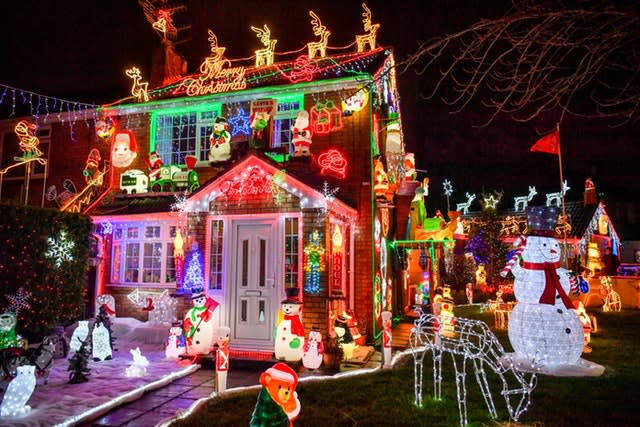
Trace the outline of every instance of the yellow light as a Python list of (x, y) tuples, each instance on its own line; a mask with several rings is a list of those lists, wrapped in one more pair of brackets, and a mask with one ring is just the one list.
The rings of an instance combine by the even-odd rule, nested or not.
[(334, 253), (342, 251), (343, 239), (341, 228), (341, 227), (337, 225), (334, 227), (334, 231), (332, 236), (333, 250)]
[(364, 30), (368, 33), (361, 35), (356, 35), (355, 41), (357, 48), (357, 52), (363, 52), (367, 43), (369, 46), (369, 50), (374, 50), (376, 46), (376, 35), (379, 28), (381, 24), (371, 24), (371, 13), (369, 9), (363, 1), (362, 6), (364, 10), (362, 14), (363, 18)]
[(309, 59), (313, 59), (317, 53), (321, 59), (326, 56), (326, 49), (329, 35), (331, 34), (321, 22), (320, 18), (312, 11), (309, 11), (309, 13), (312, 18), (311, 22), (314, 35), (319, 36), (320, 40), (316, 42), (310, 42), (307, 44), (308, 50), (308, 55)]
[(33, 158), (42, 156), (43, 152), (38, 148), (39, 140), (35, 135), (36, 125), (26, 120), (20, 120), (14, 128), (14, 131), (20, 140), (19, 143), (19, 147), (23, 153), (23, 158)]
[(138, 67), (133, 67), (126, 70), (125, 74), (133, 80), (133, 86), (132, 84), (131, 94), (136, 97), (139, 102), (149, 102), (148, 93), (148, 82), (142, 82), (141, 72)]
[(272, 65), (274, 60), (274, 51), (277, 39), (270, 40), (270, 30), (266, 24), (265, 24), (263, 29), (251, 26), (252, 30), (257, 33), (257, 36), (261, 42), (265, 47), (261, 49), (255, 51), (256, 57), (256, 67)]

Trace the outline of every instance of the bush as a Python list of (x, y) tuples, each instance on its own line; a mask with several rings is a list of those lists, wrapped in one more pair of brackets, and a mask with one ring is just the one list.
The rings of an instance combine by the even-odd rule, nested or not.
[(0, 204), (0, 239), (3, 243), (0, 247), (0, 282), (5, 298), (0, 299), (0, 310), (5, 311), (10, 307), (6, 295), (17, 294), (19, 287), (32, 294), (29, 300), (30, 307), (21, 309), (18, 318), (18, 332), (30, 340), (39, 340), (58, 323), (73, 322), (81, 316), (84, 310), (84, 299), (83, 294), (86, 287), (86, 271), (89, 248), (89, 237), (92, 227), (90, 218), (85, 215), (62, 212), (56, 210), (22, 206)]

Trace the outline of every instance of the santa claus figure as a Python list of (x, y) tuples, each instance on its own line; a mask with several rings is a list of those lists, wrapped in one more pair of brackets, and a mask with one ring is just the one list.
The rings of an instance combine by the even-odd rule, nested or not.
[(99, 177), (99, 162), (101, 161), (101, 157), (100, 153), (97, 149), (93, 148), (90, 152), (87, 158), (85, 167), (83, 171), (83, 175), (87, 184), (99, 185), (101, 182), (96, 181)]
[(303, 110), (298, 113), (292, 131), (292, 142), (294, 149), (293, 157), (307, 157), (311, 155), (310, 150), (312, 134), (311, 128), (309, 122), (309, 113), (305, 110)]
[(153, 181), (159, 178), (160, 169), (164, 164), (160, 157), (155, 150), (150, 152), (145, 161), (148, 167), (149, 171), (149, 179)]
[(374, 161), (374, 193), (376, 201), (387, 201), (386, 194), (389, 188), (389, 181), (387, 173), (382, 162), (377, 158)]
[(383, 311), (381, 314), (382, 319), (383, 333), (383, 368), (387, 369), (391, 368), (391, 362), (392, 340), (392, 313), (388, 311)]
[(119, 168), (129, 167), (137, 155), (137, 146), (133, 132), (129, 130), (122, 130), (115, 134), (111, 154), (112, 165)]
[(227, 380), (227, 375), (229, 368), (229, 344), (230, 328), (226, 327), (220, 327), (215, 330), (216, 341), (218, 346), (216, 354), (216, 384), (218, 393), (224, 392), (226, 390)]
[(404, 159), (403, 167), (405, 172), (405, 181), (415, 181), (417, 176), (415, 165), (415, 157), (414, 153), (406, 153)]

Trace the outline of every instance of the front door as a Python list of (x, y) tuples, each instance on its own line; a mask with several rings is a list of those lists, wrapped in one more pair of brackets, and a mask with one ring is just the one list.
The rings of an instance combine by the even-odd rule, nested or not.
[(254, 220), (250, 222), (236, 222), (234, 229), (235, 256), (232, 261), (234, 281), (234, 294), (233, 298), (235, 311), (231, 313), (234, 330), (234, 337), (240, 345), (247, 344), (253, 347), (272, 347), (276, 299), (277, 295), (276, 277), (275, 222)]

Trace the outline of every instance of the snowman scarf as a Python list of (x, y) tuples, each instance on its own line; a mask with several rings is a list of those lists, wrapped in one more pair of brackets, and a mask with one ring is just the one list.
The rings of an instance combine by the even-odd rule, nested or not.
[(291, 315), (288, 314), (284, 315), (284, 320), (288, 320), (291, 321), (291, 332), (296, 336), (304, 336), (304, 328), (300, 319), (299, 315), (295, 314), (296, 315)]
[(523, 262), (523, 268), (530, 270), (543, 270), (545, 273), (545, 288), (539, 300), (539, 303), (544, 304), (554, 305), (556, 293), (557, 292), (567, 309), (573, 309), (573, 305), (560, 283), (556, 269), (560, 267), (560, 263), (556, 262), (552, 263), (548, 262), (543, 263)]

